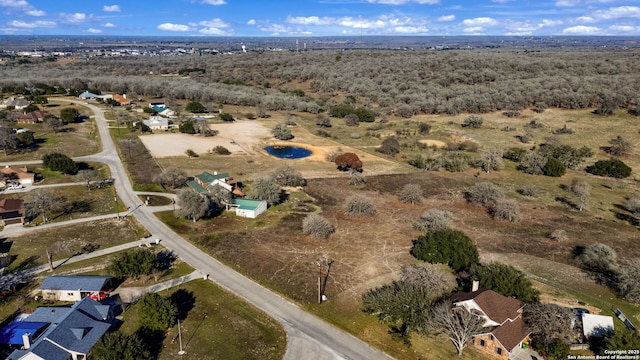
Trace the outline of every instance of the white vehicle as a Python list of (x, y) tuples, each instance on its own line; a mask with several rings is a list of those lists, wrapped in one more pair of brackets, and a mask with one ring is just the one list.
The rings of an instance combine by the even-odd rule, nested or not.
[(20, 184), (12, 184), (7, 187), (7, 190), (12, 190), (21, 189), (24, 187)]

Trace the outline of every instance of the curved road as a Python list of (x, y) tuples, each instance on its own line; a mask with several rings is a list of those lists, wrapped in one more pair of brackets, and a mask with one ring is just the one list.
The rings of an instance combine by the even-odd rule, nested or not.
[(132, 214), (151, 234), (162, 239), (162, 244), (194, 268), (204, 274), (208, 274), (211, 280), (252, 304), (280, 322), (287, 334), (287, 348), (284, 360), (313, 359), (348, 359), (385, 360), (392, 359), (388, 355), (372, 347), (355, 337), (302, 310), (296, 305), (226, 266), (186, 241), (156, 218), (151, 210), (144, 206), (138, 207), (141, 203), (133, 188), (112, 140), (103, 111), (98, 107), (79, 101), (71, 100), (70, 102), (86, 106), (93, 111), (103, 147), (102, 153), (77, 158), (78, 160), (103, 162), (109, 166), (118, 194), (124, 203), (132, 209), (137, 208)]

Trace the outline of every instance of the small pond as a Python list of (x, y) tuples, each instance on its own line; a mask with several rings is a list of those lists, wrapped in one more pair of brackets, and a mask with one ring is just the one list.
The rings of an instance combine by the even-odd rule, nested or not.
[(279, 158), (288, 159), (296, 159), (308, 157), (312, 154), (312, 151), (304, 148), (293, 146), (268, 146), (264, 149), (271, 155)]

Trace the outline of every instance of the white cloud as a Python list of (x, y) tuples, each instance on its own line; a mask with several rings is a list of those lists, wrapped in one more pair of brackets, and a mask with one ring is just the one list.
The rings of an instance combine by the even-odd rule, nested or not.
[(120, 12), (121, 10), (120, 6), (116, 4), (112, 5), (104, 5), (103, 7), (103, 11), (108, 12)]
[(406, 34), (419, 34), (426, 33), (430, 30), (429, 29), (423, 26), (418, 27), (406, 26), (397, 26), (399, 27), (395, 27), (391, 28), (391, 32), (395, 33)]
[(225, 28), (230, 26), (230, 24), (218, 18), (214, 18), (216, 19), (201, 21), (196, 24), (207, 27), (220, 28)]
[(102, 25), (102, 26), (106, 28), (116, 28), (117, 26), (115, 24), (108, 22)]
[(551, 27), (558, 26), (563, 24), (563, 21), (559, 20), (557, 20), (543, 19), (541, 23), (540, 22), (540, 27)]
[(447, 22), (452, 21), (456, 19), (456, 16), (454, 15), (444, 15), (446, 16), (441, 16), (437, 18), (436, 17), (436, 21), (441, 22)]
[(71, 14), (61, 13), (60, 15), (63, 19), (64, 22), (76, 24), (85, 22), (91, 19), (92, 15), (87, 16), (85, 13), (75, 13)]
[(47, 28), (51, 28), (56, 26), (56, 23), (52, 21), (42, 21), (26, 22), (18, 20), (15, 20), (9, 23), (12, 27), (21, 28), (38, 28), (42, 27)]
[(256, 20), (254, 19), (249, 19), (251, 20), (247, 21), (247, 25), (254, 25), (256, 24)]
[(438, 0), (366, 0), (370, 3), (373, 3), (389, 5), (402, 5), (411, 3), (422, 4), (427, 4), (431, 5), (438, 4), (441, 2)]
[(27, 10), (26, 13), (27, 15), (39, 17), (44, 16), (46, 16), (46, 12), (42, 11), (43, 10), (32, 9), (31, 10)]
[(44, 11), (38, 10), (27, 2), (26, 0), (2, 0), (0, 3), (0, 7), (7, 7), (15, 9), (23, 12), (27, 15), (32, 16), (45, 16), (46, 14)]
[(317, 16), (301, 17), (294, 17), (288, 16), (285, 21), (289, 23), (305, 25), (329, 25), (337, 23), (335, 18), (325, 17), (321, 18)]
[(462, 25), (466, 27), (489, 26), (492, 26), (497, 25), (498, 22), (494, 19), (489, 17), (477, 17), (479, 18), (470, 19), (466, 19), (462, 21)]
[(594, 11), (590, 16), (594, 18), (600, 20), (608, 20), (624, 18), (640, 18), (640, 7), (632, 6), (622, 6), (620, 7), (615, 7), (604, 10), (600, 10)]
[(620, 25), (613, 25), (609, 27), (609, 29), (612, 33), (621, 34), (636, 34), (640, 33), (640, 26)]
[(580, 26), (575, 26), (567, 28), (562, 31), (563, 34), (570, 35), (603, 35), (602, 31), (599, 27), (594, 27), (579, 25)]
[(212, 27), (208, 28), (204, 28), (199, 30), (199, 33), (207, 35), (227, 35), (227, 33), (225, 31), (218, 28)]
[(157, 29), (166, 31), (170, 31), (185, 32), (190, 30), (189, 26), (181, 24), (164, 23), (157, 26)]
[(380, 20), (372, 20), (360, 18), (344, 17), (338, 23), (339, 25), (351, 28), (364, 29), (378, 28), (382, 28), (386, 25), (384, 21)]
[(278, 24), (271, 24), (273, 25), (265, 26), (259, 26), (260, 31), (275, 33), (273, 34), (287, 33), (291, 32), (291, 28)]
[(90, 28), (86, 30), (88, 33), (99, 34), (97, 33), (102, 33), (102, 30), (98, 29)]
[(483, 27), (482, 27), (476, 26), (478, 27), (472, 27), (464, 28), (463, 31), (464, 33), (471, 34), (484, 34), (485, 31)]
[(4, 0), (0, 5), (0, 6), (13, 7), (19, 8), (26, 7), (30, 6), (26, 0)]
[(555, 5), (559, 7), (574, 7), (580, 4), (580, 0), (559, 0), (555, 2)]
[(203, 0), (202, 2), (203, 4), (216, 5), (225, 5), (226, 3), (226, 1), (224, 0)]
[(593, 23), (597, 21), (592, 17), (588, 16), (587, 16), (581, 16), (576, 19), (577, 22), (584, 23)]

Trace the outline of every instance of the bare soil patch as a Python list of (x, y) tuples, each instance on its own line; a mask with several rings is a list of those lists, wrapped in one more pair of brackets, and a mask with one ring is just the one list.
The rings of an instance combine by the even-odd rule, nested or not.
[(210, 124), (209, 127), (213, 130), (220, 131), (218, 135), (211, 137), (207, 137), (178, 133), (159, 133), (148, 135), (140, 136), (140, 139), (154, 157), (158, 158), (174, 156), (184, 156), (187, 149), (191, 149), (200, 155), (209, 152), (216, 146), (222, 146), (228, 149), (232, 154), (241, 155), (254, 155), (254, 146), (260, 143), (271, 137), (270, 130), (264, 126), (261, 122), (249, 120), (239, 120), (230, 123), (218, 124)]

